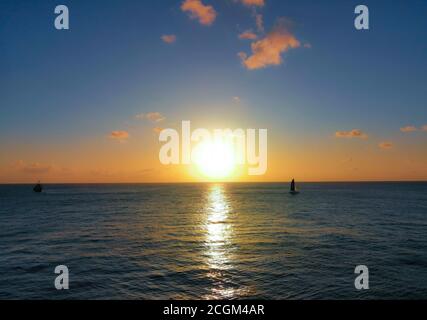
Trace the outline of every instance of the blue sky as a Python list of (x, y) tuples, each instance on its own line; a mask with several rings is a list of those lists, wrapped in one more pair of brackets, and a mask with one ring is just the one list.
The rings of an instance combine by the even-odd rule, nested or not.
[[(204, 26), (181, 10), (182, 1), (91, 0), (55, 1), (16, 1), (2, 0), (0, 5), (0, 142), (5, 151), (12, 144), (46, 144), (75, 143), (88, 137), (103, 136), (112, 130), (127, 130), (135, 121), (134, 116), (140, 113), (161, 112), (172, 124), (185, 119), (214, 123), (267, 128), (274, 132), (272, 139), (279, 142), (282, 137), (298, 139), (298, 143), (321, 136), (326, 138), (339, 130), (361, 129), (371, 135), (391, 140), (401, 139), (399, 128), (407, 125), (422, 126), (427, 123), (427, 63), (427, 1), (363, 1), (370, 9), (370, 31), (357, 31), (354, 27), (354, 8), (360, 1), (266, 1), (262, 8), (251, 8), (232, 0), (211, 1), (203, 0), (203, 4), (212, 5), (218, 15), (210, 26)], [(252, 70), (245, 68), (238, 56), (239, 51), (251, 55), (251, 41), (237, 39), (238, 35), (249, 28), (255, 31), (254, 11), (263, 16), (265, 32), (260, 38), (268, 34), (280, 17), (284, 17), (292, 21), (291, 33), (301, 42), (302, 46), (283, 52), (283, 64)], [(70, 31), (54, 30), (54, 7), (59, 4), (68, 5), (70, 12)], [(174, 44), (166, 44), (160, 38), (163, 34), (174, 34), (178, 38)], [(425, 137), (417, 136), (417, 143), (425, 143)], [(240, 97), (239, 105), (234, 104), (232, 98)], [(311, 44), (309, 49), (302, 44)]]

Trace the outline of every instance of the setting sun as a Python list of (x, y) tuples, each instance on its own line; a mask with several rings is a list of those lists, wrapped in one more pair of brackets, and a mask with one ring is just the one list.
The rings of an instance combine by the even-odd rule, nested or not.
[(221, 141), (203, 141), (194, 148), (192, 156), (193, 160), (201, 174), (212, 179), (219, 179), (228, 177), (232, 174), (236, 164), (235, 160), (234, 151), (232, 143)]

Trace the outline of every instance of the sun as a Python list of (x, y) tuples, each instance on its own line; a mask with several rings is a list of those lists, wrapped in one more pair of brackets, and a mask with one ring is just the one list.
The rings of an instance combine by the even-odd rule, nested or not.
[(233, 146), (232, 142), (218, 141), (203, 141), (196, 146), (193, 150), (192, 157), (193, 162), (197, 167), (198, 169), (203, 175), (212, 179), (219, 179), (229, 177), (233, 173), (236, 164)]

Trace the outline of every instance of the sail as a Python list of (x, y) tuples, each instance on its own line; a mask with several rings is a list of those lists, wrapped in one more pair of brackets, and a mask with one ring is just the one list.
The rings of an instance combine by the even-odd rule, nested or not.
[(42, 186), (40, 182), (39, 182), (34, 186), (33, 191), (37, 193), (43, 192), (42, 191), (43, 187)]

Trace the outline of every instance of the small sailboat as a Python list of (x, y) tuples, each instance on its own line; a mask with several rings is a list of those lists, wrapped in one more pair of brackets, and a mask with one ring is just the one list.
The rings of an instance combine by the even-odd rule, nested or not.
[(33, 187), (33, 191), (37, 193), (41, 193), (43, 189), (42, 185), (41, 185), (40, 181)]
[(291, 183), (290, 190), (290, 194), (295, 195), (299, 193), (300, 192), (296, 190), (295, 184), (295, 180), (293, 178)]

